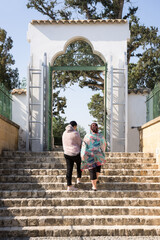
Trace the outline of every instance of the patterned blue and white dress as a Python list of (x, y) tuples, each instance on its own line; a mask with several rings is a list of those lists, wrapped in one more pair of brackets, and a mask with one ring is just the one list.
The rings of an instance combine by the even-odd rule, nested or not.
[(106, 143), (105, 139), (102, 134), (98, 133), (89, 133), (91, 134), (86, 134), (84, 138), (82, 143), (81, 154), (82, 161), (81, 164), (81, 168), (82, 170), (87, 169), (91, 169), (97, 167), (95, 166), (100, 166), (105, 163), (105, 155)]

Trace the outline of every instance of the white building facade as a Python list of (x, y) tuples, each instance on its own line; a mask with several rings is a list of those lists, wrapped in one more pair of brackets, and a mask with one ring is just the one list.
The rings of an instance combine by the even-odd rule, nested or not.
[(34, 151), (42, 151), (46, 149), (46, 144), (48, 140), (48, 126), (51, 120), (47, 119), (47, 115), (50, 103), (47, 102), (49, 71), (49, 65), (54, 67), (54, 62), (57, 57), (65, 53), (66, 49), (70, 43), (79, 40), (85, 41), (91, 46), (93, 53), (99, 56), (107, 67), (106, 76), (106, 114), (107, 112), (106, 132), (108, 147), (108, 151), (128, 151), (128, 90), (127, 67), (127, 63), (126, 59), (127, 55), (127, 42), (130, 36), (128, 21), (124, 20), (118, 20), (83, 20), (49, 21), (34, 20), (29, 25), (27, 37), (30, 44), (30, 52), (31, 60), (29, 66), (28, 91), (28, 110), (29, 114), (28, 123), (28, 148)]
[(47, 142), (49, 138), (49, 131), (48, 124), (52, 128), (51, 122), (52, 116), (48, 119), (49, 103), (52, 107), (52, 96), (49, 101), (48, 95), (49, 75), (49, 65), (53, 66), (56, 58), (61, 55), (64, 54), (69, 44), (77, 40), (81, 40), (86, 42), (91, 46), (93, 53), (97, 55), (103, 60), (107, 67), (106, 80), (106, 110), (107, 114), (106, 131), (107, 143), (109, 147), (107, 151), (118, 152), (135, 152), (139, 151), (139, 133), (138, 128), (146, 122), (146, 105), (145, 103), (148, 90), (144, 90), (140, 91), (134, 90), (128, 92), (127, 65), (126, 61), (127, 45), (127, 41), (129, 38), (129, 27), (127, 22), (123, 20), (105, 20), (71, 21), (35, 21), (30, 22), (27, 36), (30, 44), (30, 54), (31, 58), (28, 70), (28, 75), (27, 90), (15, 90), (12, 92), (13, 96), (12, 113), (12, 120), (20, 126), (19, 150), (23, 150), (40, 151), (47, 150)]
[(28, 115), (27, 106), (27, 93), (26, 89), (15, 89), (11, 92), (12, 94), (12, 121), (14, 122), (20, 126), (19, 131), (18, 148), (18, 149), (22, 151), (26, 151), (26, 144), (28, 131), (27, 124)]
[(128, 94), (129, 92), (128, 99), (128, 151), (131, 152), (139, 152), (141, 147), (140, 146), (140, 142), (139, 129), (142, 125), (146, 123), (146, 115), (147, 111), (146, 106), (146, 98), (150, 91), (149, 89), (138, 89), (130, 90), (129, 88)]
[[(131, 90), (129, 88), (128, 93), (128, 152), (138, 152), (140, 151), (139, 140), (139, 127), (146, 123), (146, 96), (148, 95), (149, 91), (148, 89), (144, 89), (138, 90), (137, 89)], [(26, 151), (26, 142), (28, 138), (27, 137), (28, 130), (27, 129), (27, 121), (28, 117), (27, 108), (27, 99), (26, 90), (22, 89), (16, 89), (12, 91), (12, 99), (13, 97), (12, 106), (12, 121), (16, 123), (20, 126), (19, 132), (19, 136), (18, 149), (21, 151)]]

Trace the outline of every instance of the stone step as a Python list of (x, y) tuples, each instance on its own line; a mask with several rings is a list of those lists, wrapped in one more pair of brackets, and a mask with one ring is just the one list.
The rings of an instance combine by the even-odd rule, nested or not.
[[(0, 160), (1, 163), (5, 163), (12, 164), (14, 163), (19, 164), (26, 163), (24, 164), (39, 163), (53, 163), (58, 162), (62, 164), (63, 164), (66, 162), (64, 157), (17, 157), (13, 158), (1, 157)], [(156, 158), (150, 157), (151, 158), (133, 157), (108, 157), (107, 159), (106, 157), (106, 162), (109, 163), (120, 163), (141, 164), (148, 163), (146, 164), (152, 163), (156, 163)]]
[[(66, 164), (59, 163), (58, 160), (57, 162), (49, 163), (24, 163), (0, 163), (0, 169), (23, 169), (43, 169), (62, 169), (66, 168)], [(103, 165), (103, 168), (112, 169), (158, 169), (158, 164), (149, 164), (145, 163), (141, 164), (121, 163), (107, 163)]]
[(154, 153), (150, 153), (136, 152), (107, 152), (104, 154), (108, 157), (154, 157)]
[(37, 216), (37, 218), (40, 216), (90, 216), (94, 215), (98, 216), (101, 215), (106, 216), (110, 215), (115, 216), (124, 215), (128, 216), (132, 215), (135, 216), (139, 215), (144, 216), (160, 216), (160, 207), (155, 206), (157, 207), (133, 206), (82, 206), (78, 206), (74, 207), (70, 206), (43, 206), (35, 207), (37, 206), (31, 207), (32, 206), (26, 207), (0, 207), (0, 216), (4, 218), (5, 217), (9, 217), (9, 216), (13, 218), (16, 216), (18, 217), (23, 216)]
[[(48, 175), (40, 176), (35, 175), (29, 176), (20, 176), (11, 175), (7, 176), (0, 176), (0, 182), (3, 183), (40, 183), (38, 184), (45, 183), (56, 183), (54, 182), (61, 183), (65, 183), (66, 181), (66, 175), (62, 175), (52, 176)], [(160, 176), (108, 176), (100, 175), (99, 178), (100, 183), (115, 182), (122, 182), (129, 183), (127, 182), (140, 183), (159, 183), (160, 181)], [(87, 176), (82, 176), (81, 181), (81, 183), (85, 183), (90, 181), (90, 176), (88, 175), (89, 176), (85, 175)], [(76, 183), (77, 178), (74, 174), (72, 178), (72, 183)]]
[[(55, 157), (64, 156), (64, 152), (62, 151), (54, 151), (38, 152), (25, 152), (21, 151), (23, 152), (19, 151), (3, 151), (2, 157), (23, 157), (21, 158), (26, 157), (24, 158), (33, 157)], [(153, 157), (155, 155), (150, 154), (152, 155), (148, 155), (148, 154), (145, 156), (149, 157), (147, 156), (151, 157), (149, 156)], [(142, 153), (141, 157), (143, 155)]]
[(62, 167), (62, 169), (66, 167), (66, 164), (62, 163), (64, 164), (57, 162), (59, 161), (55, 162), (55, 161), (52, 163), (33, 163), (35, 162), (29, 163), (23, 162), (19, 163), (13, 162), (15, 163), (10, 163), (8, 162), (4, 163), (0, 163), (0, 169), (23, 169), (21, 168), (26, 169), (54, 169), (52, 168), (57, 169), (61, 169)]
[[(120, 236), (160, 236), (160, 172), (154, 154), (132, 153), (106, 153), (106, 163), (102, 168), (102, 172), (100, 178), (100, 184), (97, 185), (98, 191), (91, 191), (91, 185), (88, 170), (83, 171), (81, 184), (77, 186), (80, 190), (71, 192), (66, 191), (66, 165), (63, 152), (61, 151), (38, 153), (10, 152), (4, 151), (4, 157), (0, 157), (0, 239), (7, 239), (11, 238), (16, 240), (25, 238), (38, 237), (59, 237), (71, 239), (73, 236), (77, 240), (77, 237), (93, 237)], [(73, 177), (73, 184), (76, 180), (76, 168), (74, 168)]]
[[(68, 237), (62, 238), (64, 237), (58, 237), (59, 238), (57, 239), (57, 237), (50, 237), (45, 238), (41, 237), (31, 237), (30, 240), (80, 240), (84, 239), (82, 240), (97, 240), (95, 239), (102, 240), (159, 240), (159, 237), (153, 236), (152, 237), (148, 236), (133, 236), (129, 237), (123, 236), (113, 236), (115, 237), (109, 236), (98, 236), (84, 237), (80, 237), (76, 236), (78, 237)], [(22, 238), (16, 238), (16, 240), (22, 240)], [(23, 240), (28, 240), (27, 238), (23, 238)], [(9, 240), (7, 239), (2, 239), (5, 240)]]
[[(65, 190), (66, 188), (66, 183), (40, 183), (42, 184), (34, 183), (0, 183), (0, 189), (3, 190), (43, 190), (41, 189), (48, 190)], [(140, 191), (149, 190), (160, 190), (160, 183), (130, 183), (114, 182), (108, 183), (102, 183), (98, 184), (98, 190), (142, 190)], [(87, 183), (83, 184), (79, 185), (81, 186), (76, 186), (80, 189), (87, 190), (91, 189), (91, 183)]]
[(119, 226), (115, 225), (109, 226), (89, 225), (87, 226), (54, 226), (54, 228), (51, 226), (44, 226), (20, 227), (4, 227), (0, 228), (0, 237), (53, 237), (75, 237), (84, 236), (82, 237), (89, 236), (137, 236), (160, 236), (160, 226), (147, 225), (147, 226), (142, 225), (140, 226), (136, 225), (124, 226), (125, 225)]
[[(43, 157), (41, 156), (48, 157), (48, 156), (50, 157), (54, 156), (55, 157), (60, 156), (64, 156), (64, 155), (63, 151), (56, 151), (40, 152), (28, 152), (12, 151), (3, 151), (3, 157), (34, 157), (32, 156)], [(107, 152), (105, 153), (106, 157), (154, 157), (154, 153), (150, 153), (136, 152), (129, 153), (119, 152)]]
[(0, 218), (0, 227), (10, 227), (15, 226), (19, 227), (36, 226), (52, 226), (50, 227), (59, 226), (74, 226), (81, 225), (79, 226), (97, 225), (101, 226), (103, 225), (107, 227), (108, 226), (117, 225), (128, 225), (137, 226), (135, 225), (142, 226), (148, 225), (159, 226), (160, 224), (160, 216), (131, 216), (133, 215), (127, 216), (122, 215), (116, 216), (109, 215), (107, 216), (102, 215), (96, 216), (98, 215), (94, 215), (90, 216), (34, 216), (28, 217), (30, 216), (12, 217), (6, 217)]
[(133, 190), (122, 190), (124, 191), (116, 190), (105, 190), (97, 191), (95, 192), (91, 190), (85, 191), (84, 190), (72, 191), (71, 192), (64, 190), (47, 190), (43, 189), (37, 190), (16, 190), (18, 189), (10, 191), (8, 190), (4, 190), (0, 191), (0, 198), (21, 198), (22, 200), (25, 198), (43, 198), (41, 197), (48, 198), (79, 198), (79, 196), (86, 198), (96, 198), (94, 197), (101, 198), (160, 198), (160, 190), (155, 191), (151, 190), (147, 191)]
[[(31, 176), (31, 177), (36, 175), (43, 176), (47, 175), (51, 176), (64, 175), (66, 174), (66, 168), (64, 169), (26, 169), (20, 168), (22, 169), (0, 169), (0, 176), (14, 175), (19, 176)], [(136, 170), (134, 169), (131, 170), (127, 169), (119, 169), (115, 170), (111, 169), (106, 169), (102, 168), (105, 166), (102, 166), (101, 173), (101, 175), (111, 176), (115, 175), (122, 176), (160, 176), (160, 170), (156, 169), (155, 170), (149, 169)], [(86, 170), (82, 172), (83, 177), (84, 176), (89, 174), (88, 170)], [(74, 167), (73, 174), (74, 176), (76, 173), (76, 167)]]
[(18, 198), (14, 198), (10, 199), (6, 198), (7, 199), (1, 198), (0, 205), (0, 207), (20, 207), (31, 206), (35, 207), (42, 206), (54, 206), (52, 207), (59, 206), (109, 206), (143, 206), (147, 207), (156, 206), (160, 207), (160, 197), (159, 199), (155, 198), (108, 198), (96, 198), (98, 197), (86, 198), (82, 197), (76, 198), (72, 197), (74, 198), (29, 198), (31, 199), (23, 198), (24, 199)]

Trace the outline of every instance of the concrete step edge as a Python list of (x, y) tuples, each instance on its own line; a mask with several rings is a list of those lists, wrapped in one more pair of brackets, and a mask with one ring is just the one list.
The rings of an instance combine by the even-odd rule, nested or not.
[(91, 229), (98, 229), (96, 230), (110, 229), (114, 230), (119, 229), (126, 229), (130, 230), (137, 229), (144, 229), (149, 230), (151, 229), (160, 230), (160, 226), (146, 225), (139, 226), (137, 225), (126, 225), (128, 226), (120, 225), (104, 226), (96, 225), (92, 225), (84, 226), (86, 225), (82, 225), (78, 226), (54, 226), (54, 230), (52, 226), (41, 226), (23, 227), (23, 230), (22, 227), (4, 227), (0, 228), (0, 233), (2, 230), (2, 232), (7, 230), (8, 231), (28, 230), (53, 230), (54, 232), (55, 229), (60, 230), (70, 229), (71, 231), (74, 230), (79, 230), (84, 229), (82, 230)]
[[(96, 240), (96, 239), (100, 240), (160, 240), (160, 238), (155, 236), (156, 237), (152, 236), (152, 239), (151, 238), (150, 236), (144, 236), (146, 237), (140, 236), (142, 237), (137, 236), (133, 237), (121, 236), (93, 236), (87, 237), (83, 236), (83, 240)], [(77, 240), (82, 240), (82, 237), (76, 236), (78, 237), (58, 237), (59, 238), (57, 239), (57, 237), (38, 237), (39, 238), (35, 237), (31, 237), (30, 240)], [(23, 240), (18, 238), (17, 238), (16, 240)], [(26, 238), (25, 240), (27, 240)]]
[[(22, 168), (16, 169), (4, 168), (6, 169), (0, 169), (2, 171), (23, 171), (27, 173), (28, 173), (28, 171), (32, 172), (37, 171), (54, 171), (52, 172), (57, 171), (66, 171), (66, 168), (60, 168), (62, 169), (57, 168), (51, 169), (50, 168), (46, 169), (35, 168), (29, 169), (31, 168), (24, 168), (26, 169)], [(116, 168), (116, 170), (115, 170), (112, 168), (104, 168), (104, 164), (102, 167), (102, 170), (100, 171), (114, 171), (118, 172), (116, 171), (125, 172), (127, 171), (138, 172), (136, 171), (141, 172), (146, 172), (144, 171), (151, 172), (149, 171), (159, 172), (160, 174), (160, 169), (128, 169)], [(73, 169), (73, 172), (76, 172), (76, 169)], [(86, 170), (82, 171), (85, 172), (83, 171), (87, 172), (86, 171), (88, 172), (87, 168)]]
[[(146, 176), (140, 175), (142, 176), (138, 175), (107, 175), (101, 174), (100, 173), (99, 178), (136, 178), (134, 177), (141, 178), (160, 178), (160, 176), (148, 176), (144, 175)], [(66, 175), (32, 175), (32, 178), (41, 178), (39, 177), (44, 178), (66, 178)], [(24, 175), (26, 176), (22, 175), (2, 175), (4, 176), (0, 176), (0, 178), (3, 177), (10, 178), (8, 177), (12, 178), (10, 177), (19, 178), (17, 177), (22, 178), (31, 178), (31, 175)], [(88, 175), (83, 175), (83, 172), (82, 174), (82, 178), (90, 177), (89, 176), (89, 172)], [(77, 176), (73, 174), (72, 176), (73, 178), (77, 178)]]
[(77, 202), (77, 200), (90, 201), (88, 200), (95, 201), (93, 200), (98, 201), (96, 200), (102, 201), (100, 200), (105, 201), (105, 200), (108, 201), (110, 200), (115, 201), (113, 200), (120, 201), (128, 201), (126, 200), (132, 201), (136, 200), (136, 201), (140, 200), (138, 201), (148, 201), (146, 200), (151, 201), (160, 201), (160, 197), (159, 199), (150, 197), (150, 198), (145, 197), (141, 198), (137, 198), (129, 197), (131, 198), (126, 197), (122, 198), (117, 198), (109, 197), (105, 198), (95, 197), (91, 198), (85, 197), (81, 197), (77, 198), (73, 197), (61, 197), (57, 199), (57, 197), (53, 198), (55, 197), (44, 198), (46, 197), (40, 198), (41, 197), (37, 198), (1, 198), (0, 200), (3, 201), (14, 201), (12, 202), (17, 201), (37, 201), (37, 200), (39, 201), (44, 200), (42, 201), (49, 200), (58, 200), (65, 201), (63, 200), (70, 201), (68, 200), (72, 201), (76, 200)]
[[(156, 190), (156, 193), (155, 190), (132, 190), (134, 189), (128, 190), (127, 189), (121, 190), (107, 190), (101, 189), (103, 190), (99, 190), (99, 192), (103, 192), (104, 194), (104, 192), (109, 194), (110, 193), (115, 193), (119, 194), (126, 193), (139, 193), (152, 194), (156, 194), (154, 193), (160, 194), (160, 190)], [(4, 192), (11, 192), (15, 193), (20, 192), (24, 193), (27, 192), (34, 192), (32, 193), (39, 192), (54, 193), (58, 194), (56, 193), (64, 193), (71, 194), (72, 192), (73, 191), (61, 190), (48, 190), (42, 189), (38, 190), (40, 189), (32, 190), (33, 189), (29, 190), (25, 190), (21, 189), (23, 190), (1, 190), (2, 194)], [(80, 190), (73, 192), (75, 193), (77, 192), (78, 194), (83, 193), (91, 193), (95, 194), (98, 192), (94, 192), (91, 190), (86, 190), (78, 189)]]
[[(135, 209), (137, 210), (142, 209), (149, 210), (153, 210), (155, 209), (160, 210), (160, 207), (156, 206), (148, 206), (150, 207), (146, 206), (76, 206), (76, 210), (77, 209)], [(39, 210), (44, 209), (48, 210), (51, 209), (64, 209), (73, 210), (71, 209), (75, 208), (75, 206), (25, 206), (21, 207), (23, 206), (17, 207), (7, 207), (6, 209), (6, 205), (5, 207), (0, 207), (0, 210), (7, 210), (5, 211), (20, 209), (18, 210), (22, 210), (27, 209), (25, 210), (34, 209), (41, 209)]]
[[(11, 160), (16, 160), (16, 159), (24, 161), (27, 160), (27, 161), (31, 159), (41, 160), (42, 159), (53, 159), (55, 160), (60, 158), (61, 159), (65, 160), (64, 156), (24, 156), (26, 157), (18, 156), (12, 156), (14, 157), (8, 156), (0, 156), (0, 160), (8, 160), (6, 159)], [(156, 158), (154, 155), (153, 157), (149, 156), (115, 156), (109, 157), (111, 156), (107, 157), (106, 155), (106, 160), (119, 159), (123, 159), (127, 160), (125, 159), (133, 160), (131, 159), (136, 160), (156, 160)]]
[[(105, 185), (114, 185), (112, 184), (117, 185), (121, 184), (124, 185), (134, 185), (132, 184), (137, 185), (158, 185), (156, 186), (160, 185), (160, 181), (159, 183), (147, 183), (143, 182), (145, 183), (141, 182), (126, 182), (128, 183), (124, 182), (106, 182), (102, 183), (99, 183), (98, 186)], [(41, 185), (52, 185), (56, 184), (60, 186), (60, 185), (64, 186), (68, 186), (67, 185), (66, 183), (61, 183), (57, 182), (53, 183), (40, 183), (36, 182), (38, 183), (34, 183), (28, 182), (30, 183), (25, 183), (25, 185), (36, 185), (34, 184)], [(24, 185), (24, 182), (18, 182), (12, 183), (14, 182), (8, 183), (10, 182), (5, 183), (1, 182), (0, 185), (5, 185), (10, 184), (14, 185), (12, 184), (18, 185), (16, 184), (20, 185)], [(92, 184), (89, 182), (85, 182), (80, 184), (83, 185), (81, 186), (87, 185), (87, 186)]]
[[(140, 215), (117, 215), (119, 216), (113, 215), (105, 215), (107, 216), (101, 215), (87, 215), (83, 216), (79, 215), (81, 216), (14, 216), (14, 220), (23, 219), (27, 219), (31, 220), (38, 219), (40, 220), (48, 218), (49, 219), (106, 219), (110, 218), (119, 219), (154, 219), (160, 219), (160, 216), (156, 216)], [(6, 216), (8, 217), (0, 217), (0, 220), (6, 220), (13, 219), (12, 215), (11, 217)]]

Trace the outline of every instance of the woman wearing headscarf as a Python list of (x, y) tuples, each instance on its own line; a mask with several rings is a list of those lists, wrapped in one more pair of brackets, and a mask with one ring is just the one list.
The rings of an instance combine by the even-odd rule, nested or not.
[(83, 140), (81, 151), (81, 157), (82, 161), (81, 164), (81, 168), (82, 170), (87, 169), (89, 170), (91, 182), (92, 184), (92, 190), (96, 191), (97, 190), (96, 186), (99, 174), (100, 174), (101, 166), (101, 165), (105, 163), (105, 155), (106, 143), (105, 139), (102, 134), (101, 135), (98, 131), (98, 124), (96, 123), (92, 123), (90, 127), (90, 134), (86, 134)]

